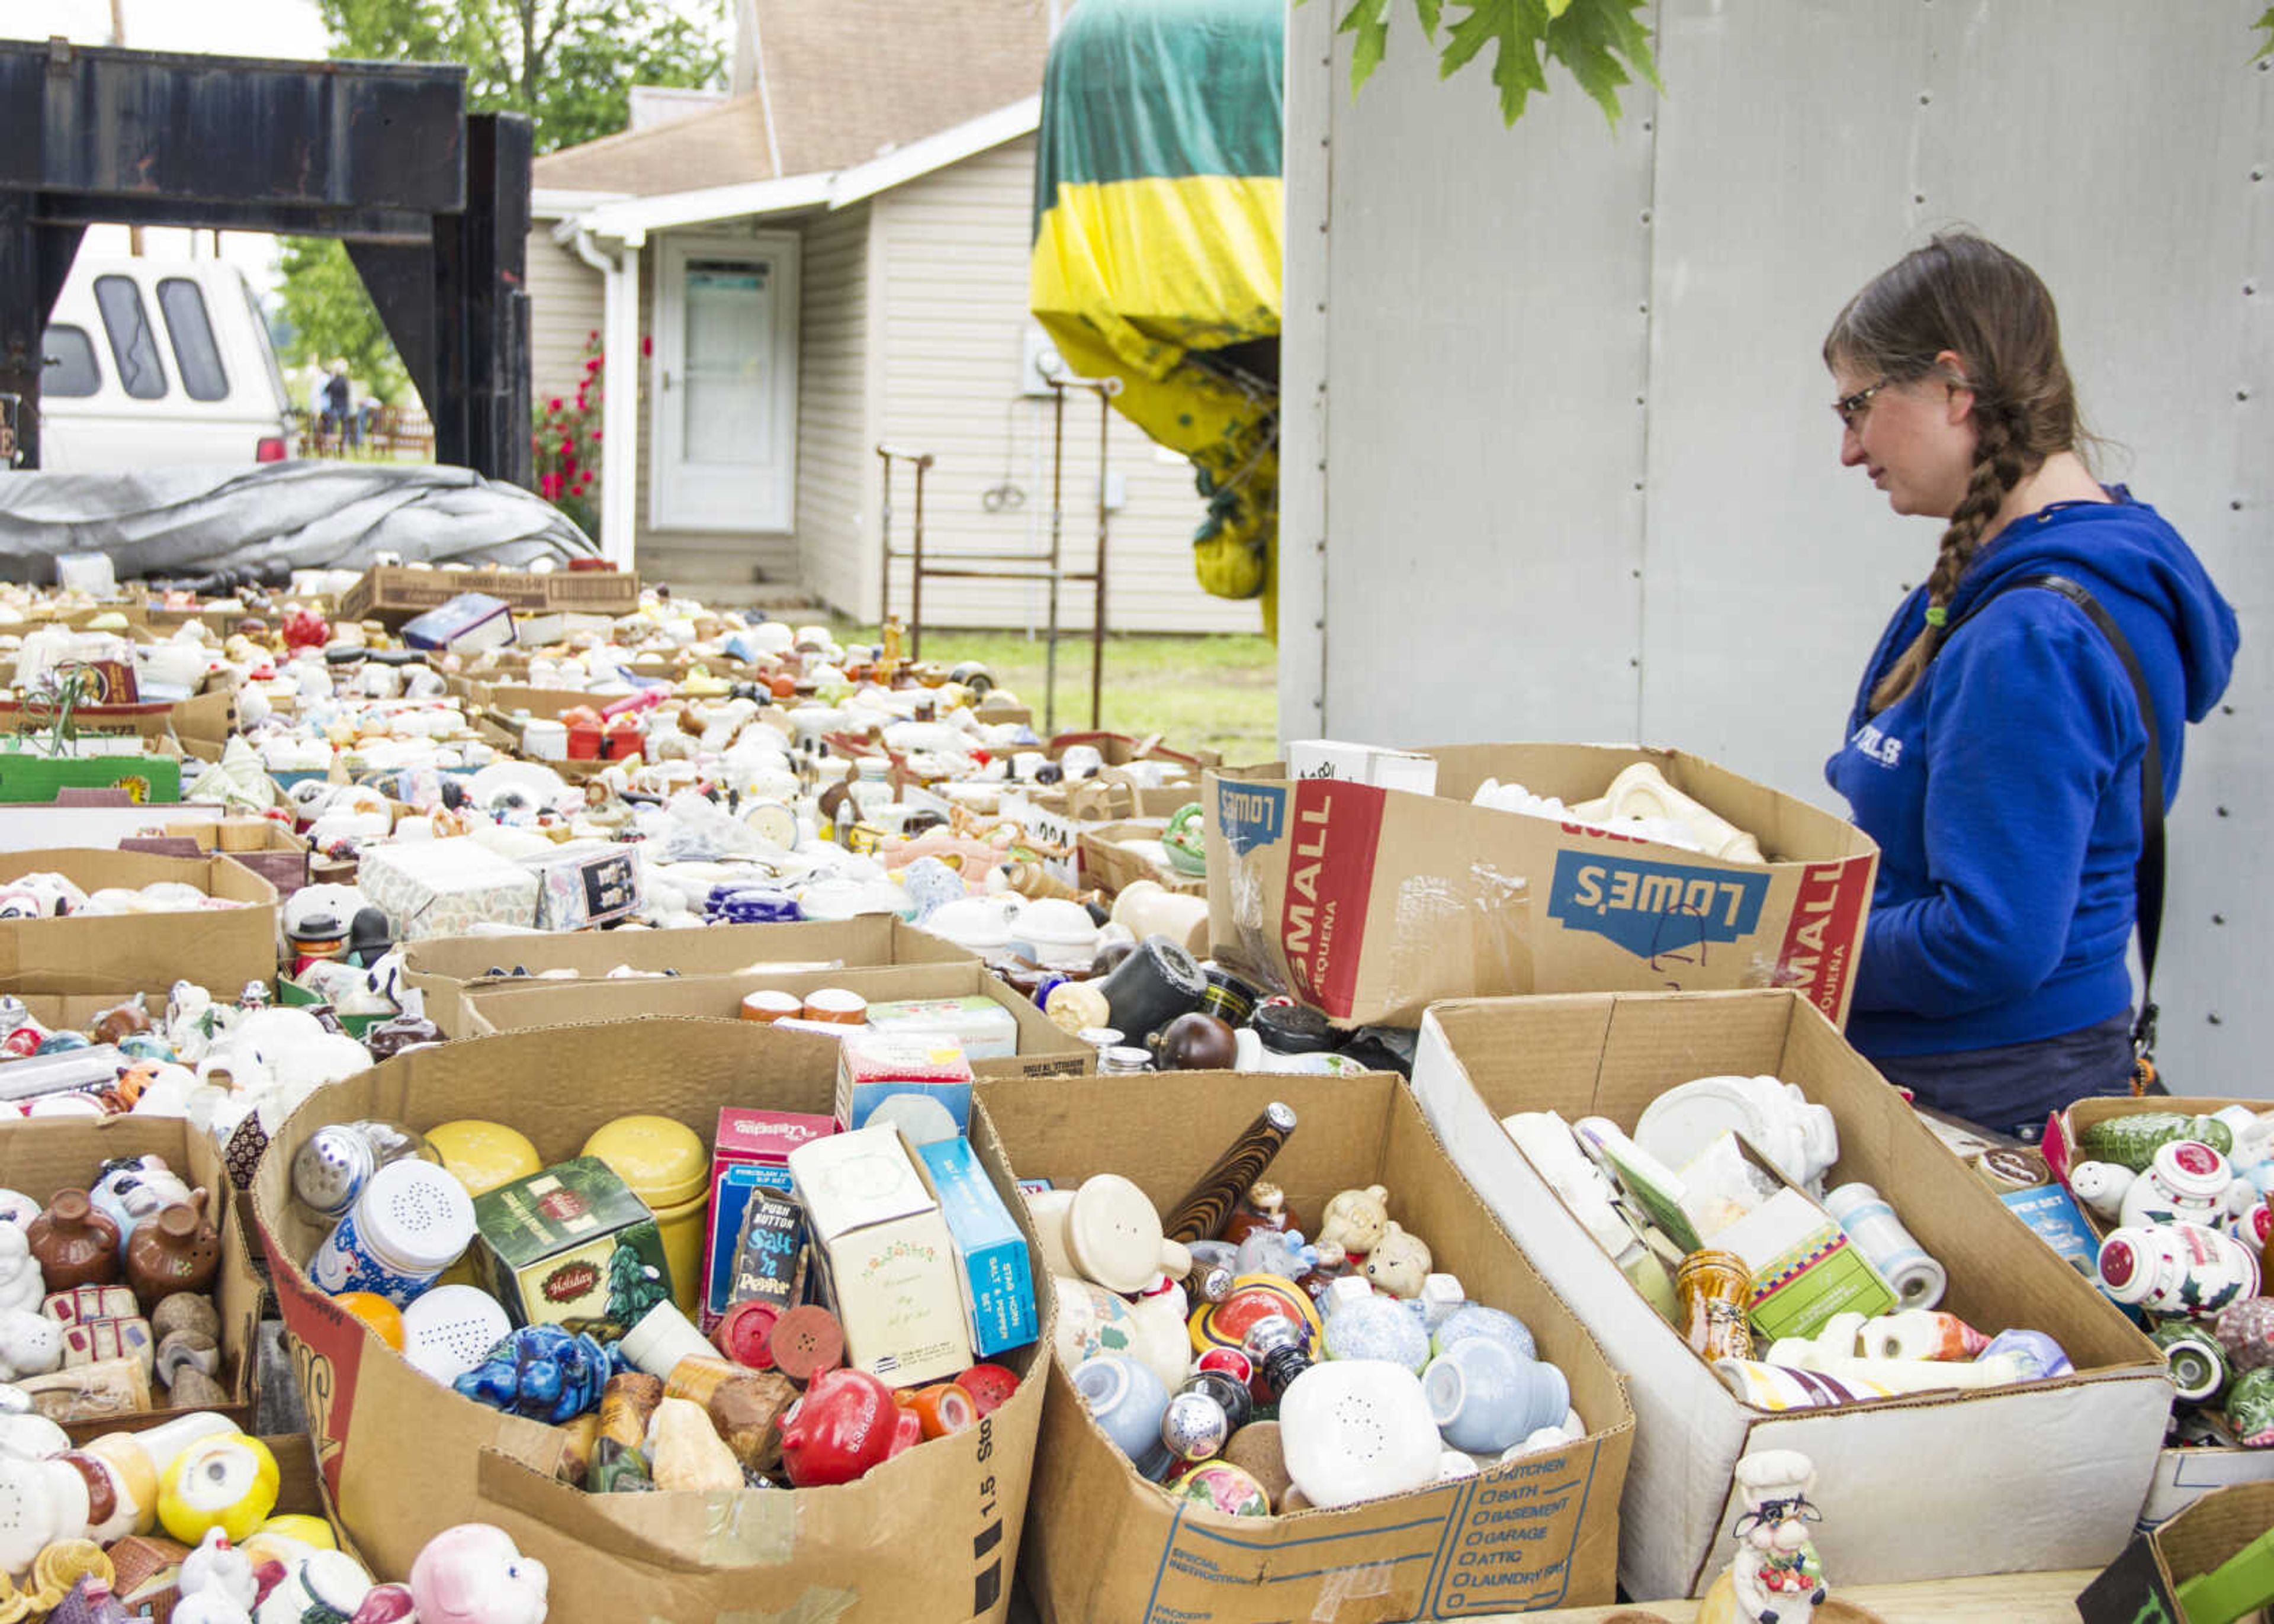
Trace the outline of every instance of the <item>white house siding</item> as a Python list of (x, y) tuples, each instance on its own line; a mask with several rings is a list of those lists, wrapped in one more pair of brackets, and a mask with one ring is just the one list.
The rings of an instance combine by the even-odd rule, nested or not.
[[(1045, 551), (1050, 520), (1050, 400), (1019, 394), (1027, 313), (1035, 139), (1028, 136), (881, 194), (873, 202), (872, 273), (880, 283), (881, 397), (875, 413), (878, 439), (936, 457), (926, 484), (926, 553)], [(1189, 539), (1203, 512), (1186, 464), (1163, 461), (1153, 443), (1116, 414), (1109, 429), (1108, 467), (1126, 482), (1126, 503), (1110, 517), (1108, 626), (1120, 631), (1256, 630), (1261, 624), (1257, 603), (1212, 598), (1194, 581)], [(1071, 568), (1088, 568), (1095, 553), (1098, 407), (1094, 398), (1074, 394), (1067, 399), (1064, 466), (1064, 554)], [(1020, 582), (928, 581), (923, 611), (927, 624), (1021, 628), (1043, 623), (1043, 589)], [(876, 612), (879, 564), (872, 545), (861, 549), (862, 595), (855, 604), (832, 578), (830, 601), (866, 615)], [(1087, 584), (1063, 588), (1061, 625), (1087, 627), (1092, 608)], [(907, 546), (913, 494), (903, 474), (894, 492), (895, 547)], [(1022, 505), (990, 514), (982, 502), (986, 492), (1008, 483), (1025, 493)], [(893, 607), (905, 613), (909, 596), (904, 563), (894, 569)]]
[(532, 396), (539, 410), (550, 398), (570, 396), (584, 375), (584, 351), (588, 335), (602, 327), (605, 294), (602, 275), (553, 240), (551, 219), (539, 220), (529, 237), (526, 254), (528, 287), (531, 301), (531, 355)]
[(863, 553), (872, 547), (876, 456), (868, 410), (870, 354), (869, 276), (870, 206), (865, 202), (812, 221), (803, 236), (798, 415), (799, 451), (796, 511), (798, 580), (823, 600), (852, 603), (859, 597)]

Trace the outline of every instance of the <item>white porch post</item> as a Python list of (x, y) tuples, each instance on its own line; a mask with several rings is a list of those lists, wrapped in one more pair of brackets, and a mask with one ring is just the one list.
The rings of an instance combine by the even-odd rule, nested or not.
[(605, 391), (603, 409), (601, 544), (604, 554), (624, 571), (636, 568), (636, 491), (640, 380), (645, 372), (639, 345), (640, 257), (644, 234), (628, 236), (613, 255), (614, 267), (606, 282), (604, 315)]

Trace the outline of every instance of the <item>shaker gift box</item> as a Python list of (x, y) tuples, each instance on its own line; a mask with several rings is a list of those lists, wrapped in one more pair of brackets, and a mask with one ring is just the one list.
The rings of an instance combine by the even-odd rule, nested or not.
[(469, 837), (395, 842), (373, 846), (363, 852), (357, 881), (371, 903), (386, 912), (399, 940), (463, 935), (479, 924), (531, 925), (536, 915), (540, 883), (538, 875)]
[(437, 608), (405, 622), (400, 633), (405, 644), (413, 649), (471, 653), (512, 643), (516, 636), (509, 605), (481, 592), (467, 592), (456, 596)]
[(1039, 1316), (1025, 1242), (1016, 1223), (986, 1177), (970, 1141), (959, 1136), (916, 1147), (917, 1158), (947, 1223), (960, 1260), (975, 1352), (983, 1359), (1034, 1342), (1039, 1335)]
[(866, 1021), (874, 1031), (896, 1040), (916, 1041), (952, 1040), (969, 1061), (1005, 1058), (1018, 1054), (1019, 1028), (1008, 1008), (981, 994), (937, 998), (899, 1000), (869, 1004)]
[(638, 912), (643, 903), (642, 871), (637, 853), (627, 844), (599, 839), (569, 840), (553, 851), (525, 860), (523, 865), (538, 877), (535, 923), (540, 930), (560, 932), (591, 929), (627, 918)]
[(847, 1361), (897, 1388), (953, 1377), (974, 1361), (960, 1285), (955, 1249), (946, 1220), (918, 1173), (898, 1127), (880, 1124), (810, 1141), (788, 1156), (797, 1195), (804, 1208), (832, 1305), (845, 1332)]
[(614, 1325), (619, 1336), (651, 1308), (671, 1296), (672, 1281), (663, 1244), (651, 1210), (602, 1160), (580, 1155), (493, 1189), (473, 1199), (478, 1231), (471, 1254), (478, 1282), (504, 1305), (515, 1326), (558, 1322), (572, 1331)]
[(1293, 741), (1286, 746), (1289, 776), (1298, 779), (1333, 779), (1426, 795), (1435, 793), (1437, 762), (1425, 754), (1332, 740)]
[(837, 1132), (836, 1121), (831, 1116), (730, 1106), (719, 1109), (713, 1141), (710, 1207), (704, 1253), (704, 1289), (701, 1304), (704, 1328), (707, 1331), (728, 1307), (734, 1285), (733, 1265), (747, 1205), (757, 1190), (786, 1193), (793, 1188), (787, 1156), (798, 1147)]
[[(1698, 1593), (1728, 1557), (1728, 1530), (1743, 1511), (1731, 1485), (1736, 1462), (1751, 1449), (1787, 1447), (1811, 1455), (1821, 1474), (1814, 1501), (1840, 1537), (1840, 1579), (1863, 1584), (2103, 1565), (2123, 1546), (2152, 1475), (2172, 1395), (2163, 1357), (2119, 1310), (2051, 1251), (1933, 1133), (1803, 994), (1782, 989), (1665, 995), (1610, 993), (1440, 1002), (1424, 1016), (1411, 1086), (1456, 1165), (1578, 1318), (1620, 1357), (1638, 1421), (1623, 1503), (1620, 1579), (1632, 1595), (1667, 1598)], [(1617, 1267), (1500, 1124), (1510, 1113), (1553, 1109), (1570, 1120), (1601, 1115), (1628, 1132), (1660, 1093), (1699, 1077), (1773, 1074), (1833, 1113), (1840, 1150), (1826, 1184), (1864, 1182), (1885, 1194), (1921, 1246), (1946, 1267), (1949, 1285), (1940, 1304), (1986, 1334), (2022, 1327), (2051, 1335), (2075, 1364), (2069, 1376), (1992, 1388), (1773, 1412), (1745, 1406)], [(1963, 1482), (1971, 1504), (2028, 1509), (2028, 1515), (1951, 1518), (1949, 1485)]]
[(943, 1116), (957, 1133), (968, 1133), (973, 1073), (966, 1054), (954, 1041), (922, 1030), (903, 1034), (864, 1031), (850, 1034), (840, 1047), (835, 1118), (845, 1130), (862, 1129), (883, 1108), (888, 1116), (901, 1114), (914, 1128), (927, 1117), (937, 1124)]

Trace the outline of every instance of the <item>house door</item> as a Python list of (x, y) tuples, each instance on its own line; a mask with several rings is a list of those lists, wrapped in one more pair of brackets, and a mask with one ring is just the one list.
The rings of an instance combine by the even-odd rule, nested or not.
[(650, 522), (657, 529), (784, 532), (794, 525), (799, 239), (786, 233), (739, 237), (666, 237), (660, 239), (656, 312)]

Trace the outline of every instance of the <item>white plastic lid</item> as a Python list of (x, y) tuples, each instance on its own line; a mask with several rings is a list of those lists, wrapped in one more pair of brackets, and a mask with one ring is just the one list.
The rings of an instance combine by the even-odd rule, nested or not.
[(425, 1291), (403, 1311), (403, 1355), (417, 1370), (445, 1386), (480, 1365), (492, 1348), (509, 1333), (511, 1325), (504, 1307), (486, 1292), (468, 1285), (444, 1285)]
[(354, 1208), (357, 1226), (367, 1245), (408, 1274), (437, 1274), (461, 1258), (475, 1235), (476, 1222), (471, 1197), (455, 1175), (435, 1163), (408, 1158), (385, 1166), (370, 1179)]
[(2212, 1201), (2223, 1195), (2233, 1177), (2228, 1160), (2211, 1145), (2195, 1140), (2175, 1140), (2159, 1147), (2154, 1155), (2154, 1173), (2180, 1198), (2193, 1201)]

